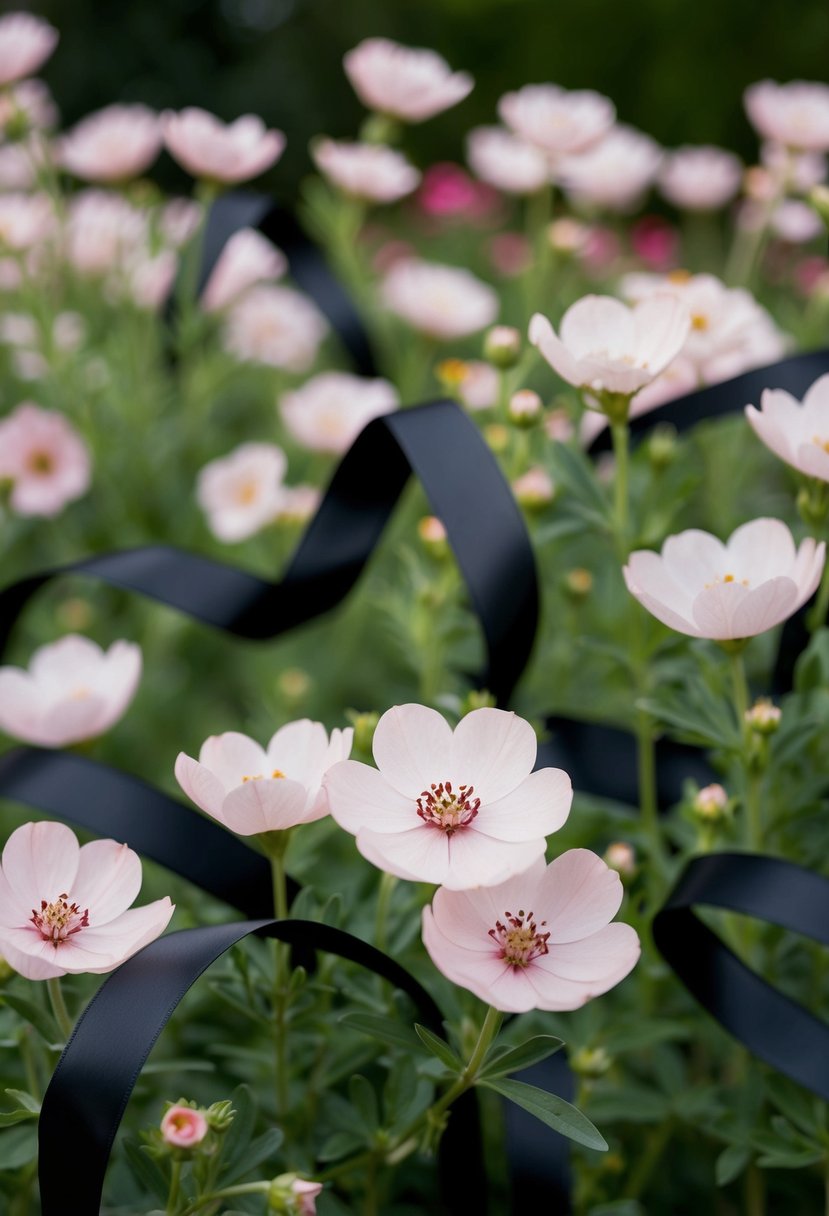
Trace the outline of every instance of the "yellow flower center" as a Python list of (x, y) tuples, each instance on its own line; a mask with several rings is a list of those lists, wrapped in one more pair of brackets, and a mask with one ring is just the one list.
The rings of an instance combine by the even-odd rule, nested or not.
[[(242, 775), (242, 783), (246, 783), (250, 781), (255, 781), (264, 779), (264, 774), (257, 774), (253, 775)], [(284, 772), (278, 769), (274, 769), (270, 775), (270, 779), (285, 779), (286, 775)]]
[(258, 483), (253, 480), (248, 480), (241, 484), (237, 491), (236, 497), (239, 504), (244, 506), (251, 505), (257, 498), (259, 494), (259, 488)]
[(691, 314), (691, 328), (697, 331), (707, 331), (710, 326), (710, 321), (704, 314), (698, 313)]
[(824, 439), (817, 435), (812, 436), (812, 443), (828, 454), (829, 454), (829, 439)]
[(712, 581), (705, 584), (705, 589), (709, 589), (720, 584), (729, 584), (739, 582), (739, 584), (745, 587), (749, 587), (749, 579), (743, 579), (737, 580), (733, 573), (727, 573), (722, 576), (716, 575)]

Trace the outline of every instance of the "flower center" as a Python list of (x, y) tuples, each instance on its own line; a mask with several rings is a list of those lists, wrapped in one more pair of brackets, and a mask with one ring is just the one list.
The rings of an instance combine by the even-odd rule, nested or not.
[(730, 584), (738, 582), (745, 587), (749, 587), (749, 579), (744, 579), (736, 580), (734, 573), (727, 573), (722, 576), (718, 575), (711, 581), (705, 584), (705, 589), (709, 589), (721, 584)]
[(27, 462), (27, 466), (30, 472), (39, 475), (47, 475), (54, 471), (54, 462), (50, 453), (42, 451), (35, 451), (30, 454)]
[(256, 501), (259, 496), (259, 486), (257, 482), (251, 479), (244, 482), (238, 487), (236, 497), (239, 504), (245, 506), (250, 505)]
[(32, 909), (31, 922), (40, 933), (43, 939), (52, 943), (56, 949), (66, 939), (89, 925), (88, 907), (82, 911), (76, 902), (69, 903), (67, 893), (61, 893), (54, 902), (41, 901), (40, 913)]
[(526, 913), (519, 909), (517, 916), (508, 911), (504, 913), (506, 923), (497, 920), (495, 927), (487, 932), (499, 948), (500, 956), (506, 963), (515, 968), (525, 968), (533, 961), (549, 952), (547, 943), (551, 932), (540, 932), (546, 925), (546, 921), (541, 921), (539, 928), (532, 911)]
[(474, 797), (474, 785), (460, 785), (456, 793), (451, 782), (447, 781), (439, 784), (432, 783), (429, 791), (424, 790), (417, 800), (417, 813), (428, 826), (432, 826), (442, 829), (449, 837), (457, 830), (467, 827), (476, 816), (480, 807), (480, 798)]
[[(255, 781), (264, 779), (264, 774), (257, 774), (253, 775), (242, 775), (242, 783), (246, 783), (250, 781)], [(270, 779), (285, 779), (286, 777), (285, 773), (278, 769), (274, 769), (270, 775)]]
[(709, 318), (703, 314), (699, 313), (695, 313), (691, 315), (691, 328), (697, 331), (707, 331), (710, 326)]
[(825, 452), (829, 454), (829, 439), (825, 439), (815, 434), (812, 438), (812, 443), (817, 446)]

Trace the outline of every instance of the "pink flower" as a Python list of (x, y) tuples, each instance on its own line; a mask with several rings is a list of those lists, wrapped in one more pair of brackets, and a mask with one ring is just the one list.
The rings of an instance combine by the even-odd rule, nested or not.
[(692, 211), (708, 211), (720, 209), (733, 199), (741, 185), (743, 169), (741, 161), (732, 153), (716, 146), (683, 146), (667, 155), (659, 175), (659, 188), (664, 197), (676, 207)]
[(9, 193), (0, 196), (0, 244), (17, 252), (26, 251), (45, 242), (54, 230), (55, 216), (53, 204), (46, 194), (38, 194)]
[(533, 1009), (553, 1011), (574, 1010), (616, 985), (631, 971), (641, 954), (637, 933), (625, 923), (609, 923), (620, 907), (624, 890), (619, 875), (589, 850), (574, 848), (547, 865), (541, 857), (524, 872), (497, 886), (458, 892), (441, 888), (423, 914), (423, 941), (435, 966), (449, 979), (503, 1012), (526, 1012)]
[(812, 384), (801, 403), (788, 392), (780, 389), (765, 389), (762, 395), (760, 411), (750, 404), (745, 410), (748, 420), (755, 432), (765, 445), (781, 459), (807, 476), (829, 482), (829, 375), (823, 375)]
[(287, 1216), (316, 1216), (316, 1199), (323, 1190), (323, 1184), (300, 1179), (294, 1174), (283, 1174), (272, 1181), (269, 1193), (270, 1211), (283, 1213)]
[(344, 56), (344, 69), (354, 90), (367, 108), (413, 124), (424, 121), (462, 101), (473, 89), (473, 80), (467, 73), (453, 73), (444, 59), (433, 50), (408, 48), (385, 38), (371, 38), (363, 41)]
[(531, 243), (522, 233), (506, 231), (494, 235), (488, 243), (487, 252), (493, 268), (497, 273), (506, 278), (519, 277), (533, 264), (534, 256)]
[(512, 483), (512, 489), (517, 501), (528, 510), (537, 510), (547, 505), (553, 500), (555, 492), (554, 482), (546, 470), (539, 466), (534, 466), (529, 469)]
[(279, 410), (289, 432), (299, 443), (311, 450), (340, 454), (346, 451), (370, 420), (398, 408), (399, 396), (393, 385), (383, 379), (369, 379), (342, 372), (332, 371), (320, 373), (297, 389), (282, 395), (279, 402)]
[(148, 248), (139, 248), (128, 258), (121, 274), (114, 277), (109, 286), (109, 293), (114, 298), (127, 298), (140, 310), (156, 312), (160, 310), (172, 291), (178, 267), (178, 257), (172, 250), (163, 249), (152, 256)]
[(282, 496), (277, 516), (278, 520), (293, 524), (302, 524), (308, 521), (317, 511), (321, 498), (321, 491), (315, 486), (305, 483), (283, 488)]
[(26, 823), (11, 834), (3, 851), (0, 872), (0, 948), (12, 967), (28, 979), (45, 979), (68, 974), (90, 973), (101, 974), (114, 969), (163, 932), (175, 908), (167, 897), (140, 908), (129, 907), (140, 892), (142, 877), (140, 859), (129, 847), (111, 840), (97, 840), (80, 847), (73, 832), (63, 824), (52, 822)]
[(606, 208), (615, 211), (628, 211), (637, 204), (655, 179), (662, 157), (661, 149), (650, 137), (627, 126), (620, 125), (610, 129), (601, 139), (586, 150), (561, 160), (557, 169), (557, 178), (570, 198), (577, 203)]
[(292, 1183), (291, 1187), (296, 1207), (296, 1216), (316, 1216), (316, 1206), (315, 1201), (323, 1189), (323, 1184), (296, 1178)]
[(191, 198), (173, 198), (163, 206), (159, 219), (159, 227), (163, 239), (176, 249), (183, 247), (192, 239), (201, 225), (204, 213), (202, 205)]
[(521, 90), (503, 95), (498, 106), (499, 116), (514, 133), (527, 142), (536, 145), (557, 159), (562, 156), (584, 151), (608, 132), (615, 118), (615, 108), (610, 100), (591, 90), (567, 91), (553, 84), (525, 85)]
[(678, 230), (660, 216), (646, 215), (635, 221), (630, 231), (630, 242), (634, 253), (647, 265), (655, 269), (664, 270), (676, 261), (680, 243)]
[(612, 229), (604, 225), (594, 224), (588, 228), (583, 243), (577, 252), (580, 261), (587, 271), (594, 275), (606, 276), (622, 252), (620, 239)]
[(120, 195), (109, 191), (91, 189), (82, 191), (71, 198), (64, 234), (64, 252), (67, 260), (79, 275), (94, 277), (109, 272), (123, 263), (127, 256), (139, 249), (146, 249), (149, 237), (147, 217)]
[(775, 236), (790, 244), (805, 244), (825, 234), (824, 224), (813, 208), (806, 202), (796, 199), (786, 199), (779, 204), (771, 217), (770, 226)]
[(241, 541), (253, 535), (275, 519), (281, 507), (283, 490), (282, 483), (287, 467), (287, 460), (283, 451), (275, 445), (266, 443), (244, 443), (227, 456), (213, 460), (201, 469), (197, 482), (197, 501), (208, 517), (208, 525), (215, 536), (225, 543)]
[(300, 373), (308, 370), (316, 358), (319, 346), (328, 331), (327, 321), (307, 297), (291, 288), (266, 284), (252, 287), (236, 300), (227, 313), (223, 339), (224, 348), (237, 358)]
[(500, 382), (499, 373), (490, 363), (479, 360), (470, 360), (465, 363), (465, 370), (457, 390), (462, 404), (468, 409), (474, 411), (492, 408), (497, 404)]
[(99, 737), (123, 716), (134, 696), (141, 676), (142, 660), (140, 646), (123, 641), (115, 642), (106, 652), (88, 638), (72, 634), (36, 650), (27, 670), (9, 666), (0, 668), (0, 728), (13, 737), (45, 747), (60, 747)]
[(174, 1147), (186, 1149), (194, 1147), (203, 1141), (209, 1129), (207, 1120), (202, 1111), (186, 1106), (175, 1105), (170, 1107), (162, 1118), (160, 1127), (162, 1136), (166, 1143)]
[(175, 775), (183, 790), (196, 805), (234, 833), (245, 836), (283, 830), (322, 818), (329, 813), (328, 798), (323, 788), (323, 777), (331, 766), (348, 758), (353, 740), (353, 728), (334, 729), (329, 736), (321, 723), (304, 719), (283, 725), (273, 736), (265, 749), (244, 734), (229, 732), (208, 738), (201, 748), (198, 762), (182, 752), (176, 758)]
[(494, 322), (499, 310), (499, 300), (495, 291), (466, 270), (413, 259), (395, 263), (382, 281), (381, 294), (386, 306), (416, 330), (439, 340), (449, 340), (467, 336), (485, 328)]
[(744, 94), (744, 103), (749, 120), (761, 137), (800, 151), (824, 152), (829, 150), (829, 86), (822, 83), (794, 81), (782, 85), (769, 79), (750, 85)]
[[(700, 387), (699, 375), (693, 361), (681, 353), (653, 381), (638, 392), (632, 401), (628, 417), (632, 420), (643, 415), (676, 398), (691, 392)], [(607, 426), (608, 420), (604, 414), (595, 410), (588, 410), (583, 415), (580, 428), (580, 437), (583, 443), (589, 446), (597, 435)]]
[(375, 203), (392, 203), (411, 193), (420, 182), (420, 174), (400, 152), (383, 145), (321, 139), (312, 148), (313, 159), (320, 171), (337, 187), (351, 197)]
[(58, 31), (47, 22), (31, 14), (23, 12), (12, 12), (0, 17), (0, 88), (35, 73), (54, 51), (59, 38)]
[(256, 283), (279, 279), (285, 274), (288, 265), (285, 255), (259, 232), (251, 228), (243, 228), (234, 233), (227, 242), (215, 264), (201, 297), (202, 307), (209, 312), (220, 311)]
[(262, 119), (255, 115), (244, 115), (228, 125), (207, 111), (194, 107), (189, 107), (177, 113), (167, 111), (161, 115), (163, 136), (167, 149), (180, 165), (194, 177), (220, 183), (238, 183), (258, 176), (279, 160), (285, 145), (285, 135), (279, 131), (266, 129)]
[(162, 138), (158, 115), (145, 105), (111, 105), (84, 118), (59, 141), (58, 159), (63, 168), (75, 176), (88, 181), (104, 183), (114, 183), (128, 181), (145, 171), (156, 158), (161, 148)]
[(562, 319), (559, 338), (545, 317), (536, 313), (530, 323), (529, 338), (556, 372), (571, 385), (602, 391), (630, 395), (651, 382), (673, 359), (682, 347), (688, 333), (689, 321), (686, 310), (678, 300), (667, 295), (651, 297), (631, 309), (617, 300), (603, 296), (586, 296), (569, 308)]
[(545, 853), (545, 837), (560, 828), (568, 816), (573, 793), (568, 775), (561, 770), (549, 768), (532, 773), (537, 751), (535, 733), (529, 723), (509, 712), (487, 708), (475, 710), (462, 719), (454, 732), (439, 713), (422, 705), (408, 704), (391, 708), (381, 717), (374, 734), (373, 753), (377, 768), (351, 760), (334, 766), (324, 778), (333, 819), (354, 836), (359, 852), (377, 867), (407, 880), (441, 883), (452, 889), (490, 886), (524, 870)]
[(473, 171), (481, 180), (506, 193), (520, 196), (534, 194), (550, 181), (550, 167), (547, 157), (539, 148), (515, 136), (509, 131), (496, 126), (474, 128), (467, 137), (467, 159)]
[(53, 129), (59, 121), (59, 113), (49, 88), (41, 79), (26, 79), (11, 87), (4, 89), (0, 99), (0, 127), (7, 132), (13, 131), (19, 135), (22, 126), (28, 133)]
[(9, 478), (12, 482), (10, 505), (12, 510), (22, 516), (55, 516), (69, 503), (84, 495), (89, 488), (91, 477), (91, 461), (87, 445), (65, 418), (57, 412), (45, 410), (30, 402), (23, 402), (0, 423), (0, 479)]
[[(810, 152), (796, 153), (782, 145), (772, 142), (765, 142), (761, 148), (761, 161), (770, 175), (769, 194), (773, 195), (781, 185), (784, 191), (807, 194), (814, 186), (825, 181), (827, 173), (827, 159), (822, 153)], [(756, 166), (755, 174), (762, 171)]]
[(825, 545), (807, 537), (796, 552), (790, 529), (778, 519), (758, 518), (738, 528), (726, 544), (706, 532), (692, 529), (666, 539), (660, 555), (647, 550), (632, 553), (623, 574), (629, 590), (651, 614), (669, 627), (687, 635), (721, 641), (748, 638), (779, 625), (809, 599), (819, 583), (824, 563)]

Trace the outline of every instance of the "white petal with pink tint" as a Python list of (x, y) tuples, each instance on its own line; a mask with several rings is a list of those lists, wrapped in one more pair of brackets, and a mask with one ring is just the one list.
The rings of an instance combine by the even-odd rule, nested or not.
[(364, 40), (344, 56), (344, 68), (353, 88), (362, 102), (369, 108), (407, 122), (421, 122), (453, 106), (465, 98), (473, 87), (472, 77), (462, 72), (453, 72), (442, 57), (430, 49), (412, 49), (385, 38), (374, 37)]
[(9, 502), (12, 511), (23, 516), (53, 517), (89, 490), (91, 479), (91, 460), (88, 447), (79, 434), (61, 414), (43, 409), (31, 402), (23, 402), (0, 422), (0, 477), (11, 478), (12, 486)]
[(399, 396), (394, 386), (384, 379), (364, 377), (337, 371), (326, 371), (318, 374), (296, 389), (282, 394), (279, 400), (279, 411), (288, 430), (294, 439), (309, 450), (344, 454), (366, 425), (375, 418), (395, 410), (399, 405)]
[(462, 717), (452, 736), (450, 767), (451, 776), (458, 783), (474, 784), (476, 793), (484, 803), (493, 803), (514, 791), (529, 777), (537, 756), (537, 742), (535, 731), (527, 721), (512, 713), (492, 708), (480, 708)]
[(214, 115), (196, 107), (189, 107), (177, 113), (167, 111), (161, 115), (163, 138), (169, 152), (183, 168), (197, 178), (225, 183), (238, 183), (258, 176), (278, 160), (285, 146), (285, 136), (278, 130), (267, 130), (261, 118), (251, 114), (242, 116), (227, 125)]
[(756, 434), (777, 456), (806, 475), (829, 481), (829, 374), (820, 377), (810, 386), (801, 403), (785, 390), (764, 389), (759, 410), (752, 405), (746, 407), (746, 416)]
[(403, 795), (416, 798), (437, 772), (449, 772), (452, 750), (452, 730), (440, 713), (425, 706), (411, 703), (391, 708), (380, 718), (373, 737), (373, 753), (375, 761), (385, 780)]
[(35, 73), (52, 54), (59, 40), (58, 31), (46, 21), (32, 14), (24, 12), (12, 12), (0, 17), (0, 88)]
[(224, 309), (245, 291), (257, 283), (280, 279), (286, 273), (288, 265), (286, 256), (259, 232), (249, 227), (240, 229), (230, 237), (221, 252), (212, 270), (201, 296), (201, 305), (207, 312), (215, 312)]
[(585, 150), (594, 144), (610, 130), (615, 116), (615, 108), (610, 100), (595, 92), (588, 90), (567, 91), (553, 84), (526, 85), (526, 86), (501, 98), (498, 105), (499, 116), (520, 138), (537, 146), (555, 158)]
[(450, 340), (468, 336), (490, 325), (496, 320), (500, 305), (497, 293), (467, 270), (461, 268), (432, 263), (413, 258), (408, 258), (395, 262), (382, 281), (380, 290), (384, 305), (413, 328), (438, 340)]

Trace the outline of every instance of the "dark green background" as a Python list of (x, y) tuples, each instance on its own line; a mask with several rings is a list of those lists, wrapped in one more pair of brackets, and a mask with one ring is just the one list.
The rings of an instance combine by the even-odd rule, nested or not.
[[(316, 133), (353, 134), (361, 113), (340, 69), (342, 54), (366, 35), (383, 34), (410, 44), (436, 47), (458, 68), (470, 69), (477, 81), (475, 92), (460, 107), (414, 130), (409, 146), (418, 160), (459, 157), (463, 132), (474, 124), (492, 121), (498, 96), (521, 83), (550, 80), (569, 86), (593, 86), (614, 98), (621, 118), (647, 130), (664, 143), (714, 141), (735, 147), (750, 159), (755, 144), (742, 112), (741, 93), (746, 84), (761, 77), (825, 79), (829, 62), (829, 3), (825, 0), (496, 0), (34, 0), (28, 7), (52, 20), (62, 31), (62, 44), (45, 73), (68, 121), (110, 101), (140, 99), (157, 107), (199, 104), (228, 119), (251, 109), (289, 134), (289, 149), (271, 184), (287, 192), (307, 166), (307, 140)], [(3, 3), (4, 11), (24, 5)]]

